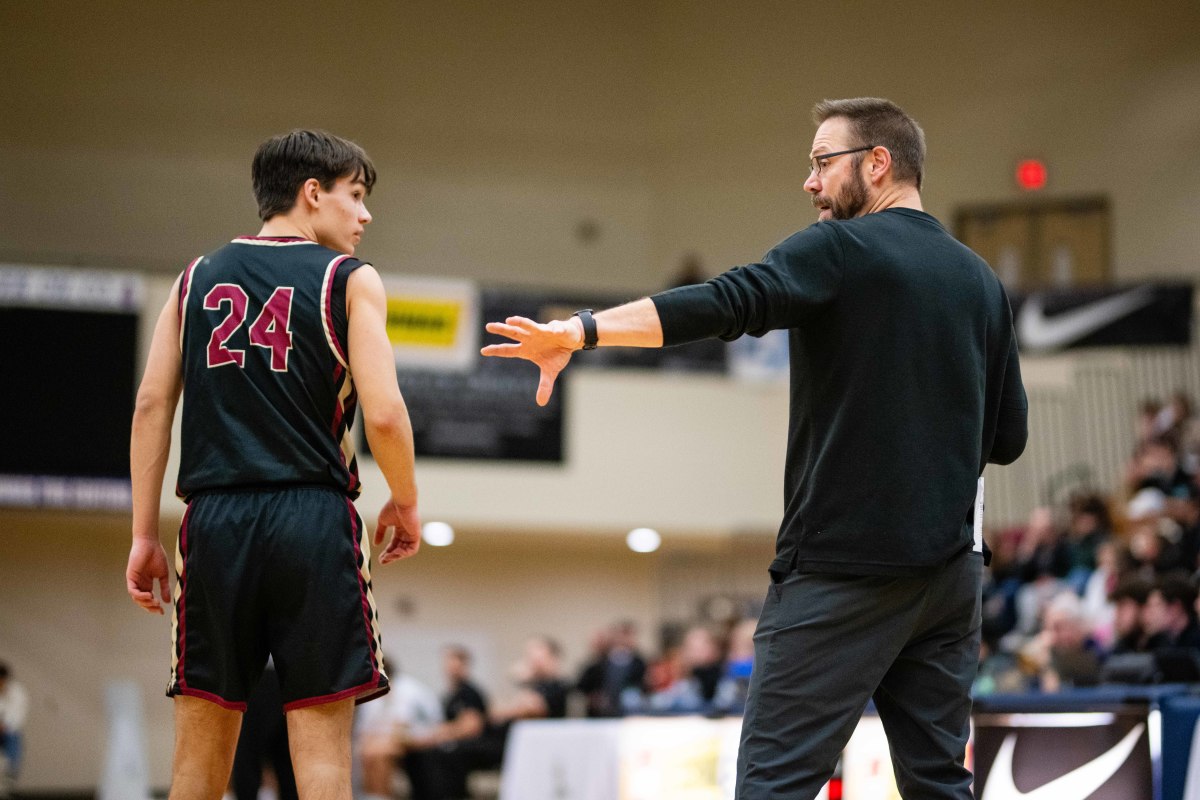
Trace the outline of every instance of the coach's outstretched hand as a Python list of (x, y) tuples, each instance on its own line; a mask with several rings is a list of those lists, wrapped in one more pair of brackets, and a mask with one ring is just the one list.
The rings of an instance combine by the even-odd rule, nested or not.
[(527, 318), (514, 316), (506, 319), (504, 323), (494, 322), (486, 324), (486, 331), (513, 339), (511, 343), (494, 344), (483, 347), (480, 352), (485, 356), (526, 359), (537, 365), (541, 372), (536, 397), (537, 404), (545, 407), (551, 396), (556, 378), (569, 362), (574, 351), (583, 346), (583, 331), (581, 323), (574, 317), (567, 321), (557, 320), (542, 325)]
[(403, 505), (393, 500), (389, 500), (380, 512), (374, 536), (374, 543), (377, 547), (382, 543), (388, 528), (394, 529), (393, 535), (384, 550), (380, 553), (379, 560), (380, 564), (387, 564), (416, 554), (419, 548), (421, 539), (421, 526), (416, 505)]
[[(171, 596), (168, 572), (168, 561), (162, 545), (156, 540), (144, 538), (135, 538), (132, 545), (126, 572), (127, 590), (133, 601), (150, 613), (164, 614), (162, 603), (171, 604)], [(156, 582), (159, 586), (159, 598), (155, 597), (154, 591)]]

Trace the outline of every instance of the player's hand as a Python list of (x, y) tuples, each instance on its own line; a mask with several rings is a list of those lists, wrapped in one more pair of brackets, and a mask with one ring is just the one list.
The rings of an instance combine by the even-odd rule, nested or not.
[(523, 358), (536, 364), (541, 372), (536, 397), (538, 405), (545, 406), (550, 399), (556, 378), (569, 362), (574, 351), (583, 346), (583, 334), (582, 323), (576, 318), (540, 324), (526, 318), (513, 316), (506, 319), (504, 323), (494, 322), (486, 324), (486, 331), (506, 337), (514, 342), (484, 346), (481, 350), (482, 355), (509, 358)]
[[(163, 604), (171, 604), (171, 598), (167, 557), (162, 545), (156, 540), (135, 538), (132, 545), (126, 571), (127, 590), (133, 601), (150, 613), (164, 614)], [(155, 582), (159, 584), (159, 599), (154, 595)]]
[(389, 500), (380, 512), (373, 541), (377, 547), (382, 543), (388, 529), (393, 529), (392, 537), (380, 555), (379, 560), (382, 565), (417, 554), (421, 539), (421, 526), (416, 505), (403, 505), (393, 500)]

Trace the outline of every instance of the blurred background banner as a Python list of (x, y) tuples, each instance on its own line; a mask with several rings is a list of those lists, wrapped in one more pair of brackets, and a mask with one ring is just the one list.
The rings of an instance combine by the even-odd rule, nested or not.
[(434, 371), (469, 371), (476, 363), (480, 329), (478, 289), (472, 281), (392, 274), (384, 277), (387, 299), (387, 332), (394, 351), (397, 367), (407, 369), (424, 369)]
[(1009, 292), (1019, 344), (1025, 353), (1036, 354), (1078, 348), (1157, 346), (1188, 346), (1191, 342), (1194, 306), (1194, 284), (1180, 282), (1157, 282), (1114, 286), (1087, 286), (1053, 289), (1029, 293)]
[(0, 502), (2, 506), (91, 510), (124, 510), (130, 506), (128, 445), (138, 351), (139, 321), (143, 313), (143, 278), (136, 274), (95, 270), (0, 265), (0, 342), (4, 343), (0, 361), (9, 389), (0, 398)]

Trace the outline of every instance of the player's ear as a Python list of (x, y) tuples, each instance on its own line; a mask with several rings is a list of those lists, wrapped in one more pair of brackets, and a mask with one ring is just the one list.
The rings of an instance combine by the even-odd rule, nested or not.
[(315, 178), (310, 178), (305, 181), (300, 190), (297, 200), (303, 203), (308, 207), (314, 209), (319, 205), (322, 188), (320, 182)]

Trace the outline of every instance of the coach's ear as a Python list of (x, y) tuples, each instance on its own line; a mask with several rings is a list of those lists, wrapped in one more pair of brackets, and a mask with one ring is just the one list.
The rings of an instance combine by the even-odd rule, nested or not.
[(887, 176), (891, 176), (892, 166), (892, 158), (889, 150), (882, 146), (875, 146), (864, 160), (870, 182), (877, 186), (881, 184)]

